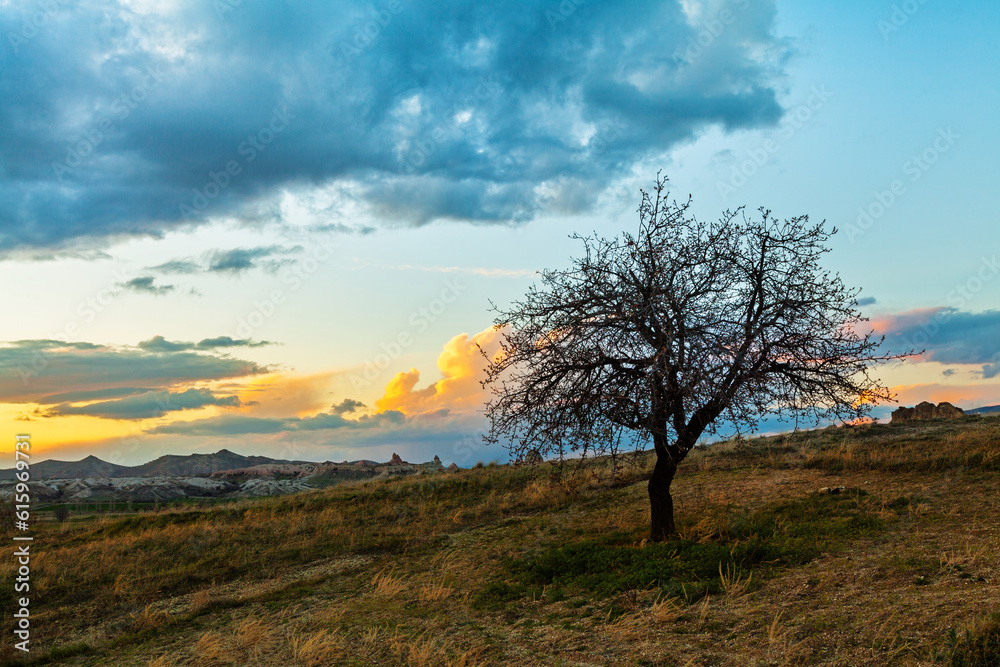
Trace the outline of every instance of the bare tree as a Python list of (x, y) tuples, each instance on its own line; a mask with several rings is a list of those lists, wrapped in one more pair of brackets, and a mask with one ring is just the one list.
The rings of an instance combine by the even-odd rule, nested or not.
[(680, 463), (703, 435), (714, 434), (723, 422), (741, 431), (753, 430), (767, 414), (858, 419), (892, 395), (868, 372), (875, 363), (905, 356), (879, 354), (880, 339), (874, 338), (857, 309), (858, 290), (845, 287), (838, 275), (823, 270), (819, 263), (832, 233), (802, 216), (779, 222), (764, 208), (752, 219), (743, 208), (725, 212), (717, 223), (700, 222), (689, 212), (690, 200), (680, 204), (669, 198), (666, 179), (658, 175), (653, 193), (642, 191), (638, 233), (609, 238), (573, 236), (583, 243), (583, 255), (567, 270), (543, 270), (541, 281), (507, 311), (500, 311), (495, 324), (504, 328), (500, 352), (489, 360), (485, 384), (493, 389), (486, 411), (492, 425), (486, 442), (504, 444), (518, 459), (531, 450), (562, 457), (570, 453), (604, 454), (625, 446), (646, 449), (651, 441), (657, 457), (648, 485), (651, 512), (650, 540), (661, 541), (676, 532), (670, 486)]

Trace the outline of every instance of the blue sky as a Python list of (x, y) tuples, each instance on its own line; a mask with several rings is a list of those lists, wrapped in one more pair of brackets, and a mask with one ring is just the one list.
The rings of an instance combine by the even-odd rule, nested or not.
[(965, 407), (999, 403), (1000, 331), (994, 174), (1000, 139), (997, 123), (1000, 7), (992, 3), (856, 2), (526, 2), (498, 5), (467, 2), (281, 3), (105, 1), (81, 4), (0, 2), (0, 272), (7, 312), (0, 333), (0, 413), (58, 457), (90, 455), (134, 464), (167, 452), (231, 450), (305, 459), (386, 458), (395, 450), (412, 459), (440, 458), (466, 464), (504, 455), (475, 445), (482, 400), (474, 341), (493, 345), (489, 300), (502, 305), (524, 293), (539, 269), (565, 266), (579, 248), (567, 235), (591, 231), (611, 235), (634, 226), (639, 187), (648, 187), (661, 168), (704, 219), (740, 205), (765, 206), (783, 218), (804, 213), (840, 228), (827, 264), (863, 291), (866, 312), (891, 344), (928, 349), (925, 356), (881, 373), (905, 403), (947, 399)]

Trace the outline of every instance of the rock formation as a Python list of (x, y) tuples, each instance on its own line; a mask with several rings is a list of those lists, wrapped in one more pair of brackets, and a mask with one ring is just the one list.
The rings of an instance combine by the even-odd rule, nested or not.
[(526, 453), (524, 457), (524, 462), (529, 465), (537, 465), (542, 463), (544, 459), (538, 449), (533, 448)]
[(393, 453), (391, 460), (389, 461), (389, 465), (393, 465), (398, 466), (406, 465), (406, 462), (402, 460), (397, 453)]
[(903, 423), (913, 421), (922, 421), (936, 419), (952, 419), (965, 416), (965, 412), (962, 409), (958, 408), (947, 402), (943, 402), (936, 406), (932, 403), (928, 402), (923, 402), (912, 408), (906, 407), (901, 407), (893, 412), (891, 418), (891, 423)]
[(447, 468), (448, 471), (452, 472), (456, 472), (460, 469), (459, 468), (456, 463), (452, 462)]

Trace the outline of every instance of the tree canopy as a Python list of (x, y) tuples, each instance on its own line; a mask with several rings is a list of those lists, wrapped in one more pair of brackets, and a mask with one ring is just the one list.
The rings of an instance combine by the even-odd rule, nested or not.
[(535, 449), (544, 454), (609, 453), (623, 446), (646, 449), (651, 442), (658, 458), (650, 480), (651, 538), (660, 540), (674, 532), (672, 500), (668, 491), (677, 466), (703, 435), (715, 433), (723, 423), (741, 431), (753, 430), (766, 414), (854, 420), (868, 415), (872, 406), (891, 398), (889, 390), (870, 374), (874, 364), (901, 356), (880, 353), (881, 338), (876, 338), (857, 308), (858, 289), (850, 288), (820, 265), (832, 234), (823, 223), (811, 224), (805, 215), (779, 220), (763, 207), (753, 217), (742, 208), (724, 212), (717, 222), (701, 222), (690, 212), (690, 199), (680, 204), (669, 196), (667, 179), (658, 176), (653, 192), (641, 191), (638, 231), (610, 238), (576, 235), (584, 250), (568, 269), (542, 271), (540, 285), (532, 286), (524, 298), (498, 313), (496, 325), (504, 328), (500, 353), (489, 361), (486, 383), (494, 391), (486, 409), (491, 427), (486, 441), (503, 443), (518, 458)]

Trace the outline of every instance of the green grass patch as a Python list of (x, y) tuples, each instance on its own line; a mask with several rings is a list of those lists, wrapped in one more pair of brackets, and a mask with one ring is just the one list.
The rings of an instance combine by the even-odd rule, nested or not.
[(1000, 664), (1000, 613), (996, 613), (985, 619), (975, 624), (960, 634), (953, 629), (949, 633), (947, 641), (947, 648), (944, 655), (945, 663), (951, 667), (995, 667)]
[(730, 576), (759, 578), (774, 569), (805, 564), (824, 552), (837, 550), (847, 541), (872, 534), (884, 528), (884, 521), (876, 516), (864, 491), (851, 491), (838, 495), (813, 496), (771, 504), (754, 513), (728, 512), (717, 533), (702, 541), (678, 539), (638, 547), (640, 535), (633, 532), (619, 532), (559, 546), (552, 545), (504, 561), (502, 569), (505, 576), (488, 584), (476, 598), (480, 607), (497, 609), (524, 597), (537, 598), (539, 589), (545, 588), (547, 599), (583, 592), (594, 598), (606, 598), (629, 590), (659, 588), (664, 594), (683, 598), (690, 603), (706, 595), (721, 593), (720, 568)]

